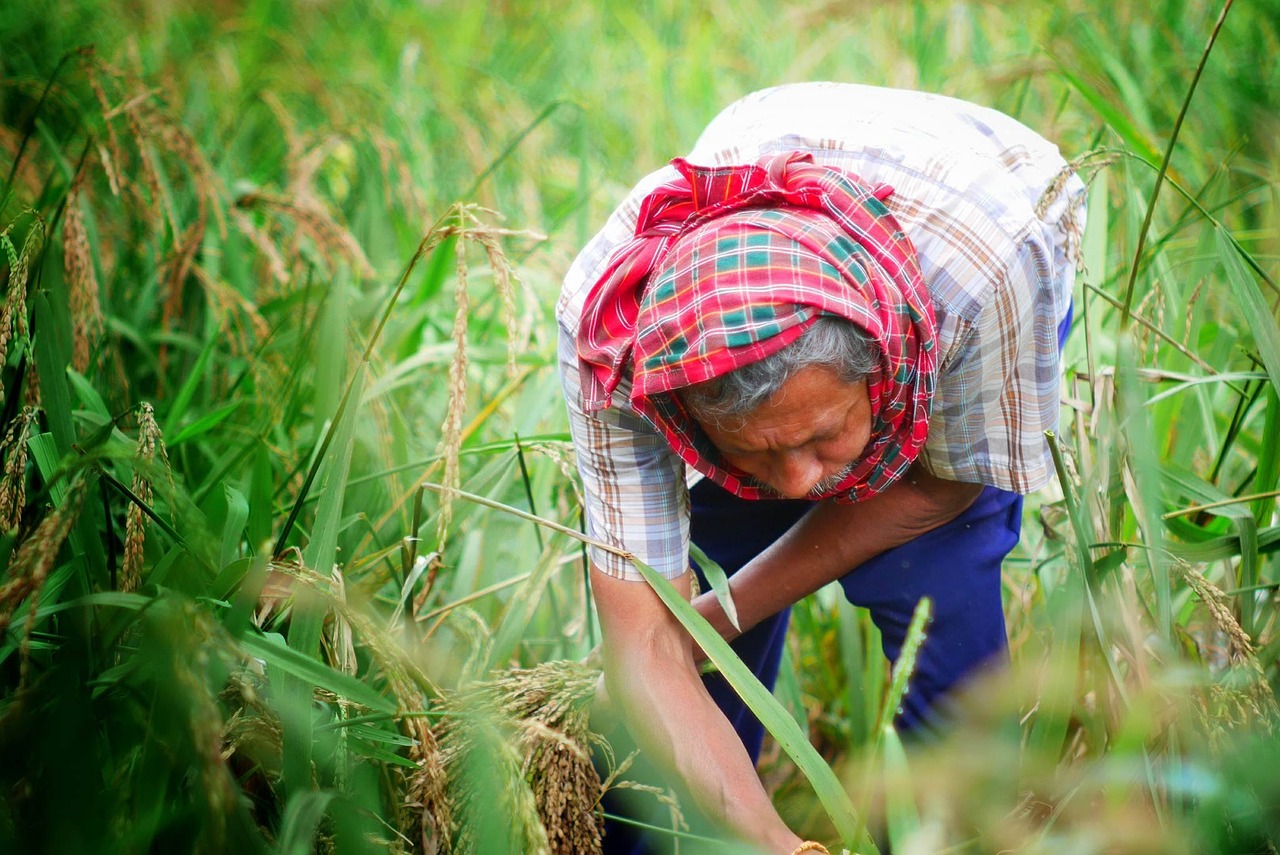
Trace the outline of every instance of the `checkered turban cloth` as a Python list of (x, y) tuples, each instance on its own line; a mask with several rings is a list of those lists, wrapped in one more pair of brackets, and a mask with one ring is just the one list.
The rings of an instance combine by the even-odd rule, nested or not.
[(699, 167), (680, 159), (672, 161), (680, 176), (649, 194), (642, 203), (634, 237), (615, 251), (587, 298), (576, 343), (587, 410), (607, 409), (624, 374), (632, 375), (631, 404), (655, 426), (685, 462), (741, 498), (769, 498), (775, 493), (723, 459), (673, 391), (718, 377), (775, 353), (800, 337), (824, 313), (855, 323), (879, 347), (879, 366), (867, 385), (872, 409), (871, 439), (845, 479), (825, 496), (852, 502), (876, 494), (903, 475), (924, 446), (936, 373), (936, 322), (914, 247), (884, 204), (893, 189), (869, 186), (848, 172), (815, 164), (810, 155), (786, 151), (745, 166)]

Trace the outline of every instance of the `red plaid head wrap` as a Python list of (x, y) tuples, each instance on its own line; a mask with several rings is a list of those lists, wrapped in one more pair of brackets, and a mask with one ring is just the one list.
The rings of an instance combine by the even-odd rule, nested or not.
[(827, 495), (853, 502), (881, 491), (904, 473), (924, 446), (936, 373), (935, 318), (913, 246), (882, 202), (893, 192), (888, 186), (870, 187), (849, 173), (815, 164), (811, 155), (791, 152), (769, 155), (753, 165), (713, 168), (672, 161), (681, 175), (643, 199), (634, 238), (618, 249), (587, 297), (577, 340), (586, 408), (604, 409), (627, 368), (632, 368), (632, 404), (691, 466), (741, 498), (771, 498), (775, 492), (724, 460), (671, 391), (723, 375), (771, 355), (798, 338), (824, 313), (855, 322), (880, 348), (880, 366), (868, 384), (873, 421), (870, 441), (846, 478)]

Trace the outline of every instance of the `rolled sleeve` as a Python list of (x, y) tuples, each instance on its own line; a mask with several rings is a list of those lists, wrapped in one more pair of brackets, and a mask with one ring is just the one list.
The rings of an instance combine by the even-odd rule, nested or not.
[[(682, 463), (659, 434), (646, 421), (624, 404), (627, 389), (620, 387), (614, 398), (621, 399), (609, 409), (589, 413), (583, 408), (577, 356), (572, 335), (560, 327), (559, 368), (579, 470), (584, 489), (587, 536), (634, 555), (668, 579), (682, 575), (687, 569), (689, 536), (689, 502)], [(609, 576), (632, 580), (643, 578), (627, 558), (591, 545), (588, 556), (593, 564)]]

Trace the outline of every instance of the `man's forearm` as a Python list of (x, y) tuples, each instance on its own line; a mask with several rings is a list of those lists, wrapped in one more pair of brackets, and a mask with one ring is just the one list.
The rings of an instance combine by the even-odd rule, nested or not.
[(609, 662), (606, 667), (623, 678), (619, 681), (610, 681), (611, 693), (616, 693), (623, 715), (638, 746), (679, 784), (703, 814), (722, 824), (736, 836), (773, 852), (789, 852), (800, 842), (779, 819), (738, 737), (701, 682), (692, 661), (673, 668), (673, 663), (638, 665), (639, 656), (620, 662)]
[[(858, 503), (843, 505), (828, 501), (819, 504), (772, 545), (731, 578), (730, 588), (738, 614), (740, 627), (743, 632), (886, 550), (903, 544), (956, 518), (975, 501), (982, 486), (939, 480), (916, 468), (900, 481), (878, 495)], [(728, 639), (738, 635), (712, 593), (708, 592), (695, 599), (695, 606)]]
[(770, 852), (788, 853), (800, 842), (777, 815), (740, 740), (703, 685), (693, 661), (691, 643), (688, 636), (645, 583), (614, 580), (593, 569), (593, 591), (602, 619), (606, 681), (611, 698), (618, 704), (624, 720), (640, 748), (688, 792), (699, 809), (710, 818), (724, 824), (732, 833)]

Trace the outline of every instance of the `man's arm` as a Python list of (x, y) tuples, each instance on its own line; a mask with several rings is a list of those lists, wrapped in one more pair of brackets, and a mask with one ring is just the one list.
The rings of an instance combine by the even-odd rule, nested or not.
[[(777, 541), (730, 578), (730, 589), (743, 632), (886, 550), (899, 546), (956, 518), (976, 500), (983, 486), (938, 479), (916, 464), (904, 478), (877, 495), (855, 504), (842, 505), (828, 500), (815, 507)], [(710, 591), (694, 600), (695, 607), (729, 640), (741, 634), (734, 628)]]
[[(614, 578), (592, 567), (592, 590), (602, 626), (606, 682), (611, 700), (618, 705), (637, 744), (673, 780), (678, 780), (706, 816), (724, 823), (730, 832), (768, 852), (790, 853), (802, 842), (777, 815), (736, 733), (706, 691), (695, 666), (690, 637), (647, 583)], [(685, 598), (690, 595), (690, 575), (674, 581)]]

